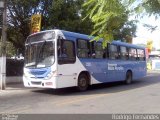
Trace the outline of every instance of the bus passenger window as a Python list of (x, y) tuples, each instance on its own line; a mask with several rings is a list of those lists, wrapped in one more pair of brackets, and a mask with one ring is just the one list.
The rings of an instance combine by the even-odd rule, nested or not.
[(133, 48), (130, 48), (129, 51), (129, 59), (132, 60), (137, 60), (137, 50)]
[(143, 61), (145, 60), (145, 54), (144, 50), (138, 49), (137, 48), (138, 60)]
[(120, 46), (120, 55), (122, 60), (128, 60), (128, 51), (126, 47), (122, 46)]
[(109, 58), (112, 59), (118, 59), (119, 57), (118, 47), (115, 45), (109, 45)]
[(64, 40), (58, 43), (59, 44), (58, 47), (58, 63), (61, 64), (65, 64), (74, 63), (76, 60), (75, 53), (75, 49), (74, 42), (72, 41), (66, 40)]
[[(105, 51), (102, 47), (102, 43), (100, 42), (94, 42), (93, 45), (94, 43), (92, 53), (92, 58), (94, 53), (94, 58), (105, 58), (104, 53), (105, 55)], [(93, 53), (93, 51), (94, 51), (94, 52)]]
[(91, 53), (90, 53), (89, 49), (89, 45), (88, 41), (79, 39), (77, 43), (77, 49), (78, 47), (77, 52), (77, 56), (80, 58), (89, 58)]

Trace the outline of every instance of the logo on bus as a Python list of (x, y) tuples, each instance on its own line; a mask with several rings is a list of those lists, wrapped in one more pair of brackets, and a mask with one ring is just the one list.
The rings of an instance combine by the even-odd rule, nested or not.
[(117, 66), (117, 64), (108, 64), (108, 70), (116, 70), (121, 71), (119, 70), (123, 70), (125, 69), (121, 66)]

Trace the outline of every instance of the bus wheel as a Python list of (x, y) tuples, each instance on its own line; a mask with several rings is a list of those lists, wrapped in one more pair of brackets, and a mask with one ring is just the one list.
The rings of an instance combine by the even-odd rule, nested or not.
[(132, 81), (132, 75), (131, 71), (127, 71), (126, 76), (125, 82), (126, 84), (130, 84)]
[(78, 86), (77, 87), (79, 91), (86, 91), (89, 85), (88, 81), (88, 77), (84, 74), (81, 74), (78, 79)]

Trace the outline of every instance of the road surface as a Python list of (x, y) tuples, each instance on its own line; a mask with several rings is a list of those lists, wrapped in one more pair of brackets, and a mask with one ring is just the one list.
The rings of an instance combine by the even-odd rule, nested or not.
[(24, 88), (22, 84), (13, 84), (9, 85), (5, 91), (0, 91), (0, 113), (14, 113), (19, 114), (17, 113), (48, 114), (65, 113), (78, 114), (92, 114), (127, 113), (160, 113), (160, 72), (150, 72), (146, 77), (135, 81), (130, 85), (126, 85), (121, 82), (111, 83), (104, 84), (91, 86), (88, 91), (84, 92), (79, 92), (74, 88), (59, 89), (57, 90), (50, 89), (30, 88)]

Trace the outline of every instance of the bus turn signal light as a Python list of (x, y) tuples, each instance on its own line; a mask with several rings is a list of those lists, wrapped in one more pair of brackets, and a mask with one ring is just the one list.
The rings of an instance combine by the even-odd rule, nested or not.
[(52, 82), (47, 82), (44, 84), (48, 86), (53, 85)]

